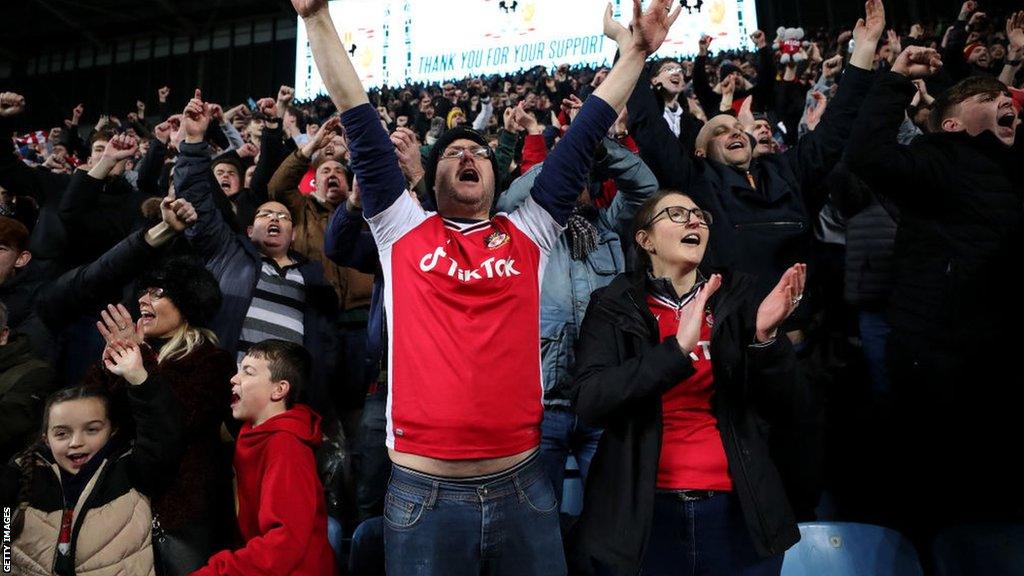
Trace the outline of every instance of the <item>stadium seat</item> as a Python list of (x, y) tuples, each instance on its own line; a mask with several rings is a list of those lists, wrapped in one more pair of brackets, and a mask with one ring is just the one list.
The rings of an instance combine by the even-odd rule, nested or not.
[(935, 572), (937, 576), (1015, 576), (1024, 575), (1024, 524), (987, 524), (985, 525), (967, 525), (955, 527), (942, 532), (933, 542), (932, 552), (935, 563)]
[(864, 524), (837, 522), (814, 522), (800, 524), (801, 541), (786, 552), (781, 576), (923, 576), (923, 571), (916, 553), (911, 543), (898, 532), (882, 527)]

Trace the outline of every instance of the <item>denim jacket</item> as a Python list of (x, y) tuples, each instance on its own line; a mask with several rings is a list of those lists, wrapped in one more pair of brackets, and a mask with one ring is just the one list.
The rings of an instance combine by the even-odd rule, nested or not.
[[(582, 261), (572, 260), (566, 233), (562, 234), (549, 256), (542, 283), (541, 298), (541, 335), (542, 375), (545, 406), (571, 407), (570, 394), (575, 346), (579, 329), (593, 291), (607, 285), (618, 274), (626, 271), (623, 242), (629, 242), (633, 218), (642, 203), (659, 188), (653, 173), (636, 154), (609, 139), (604, 139), (607, 155), (596, 166), (602, 173), (615, 180), (619, 192), (608, 207), (599, 209), (595, 225), (599, 233), (597, 249)], [(509, 189), (500, 196), (497, 206), (499, 212), (511, 212), (526, 200), (536, 177), (544, 166), (538, 164), (512, 183)]]

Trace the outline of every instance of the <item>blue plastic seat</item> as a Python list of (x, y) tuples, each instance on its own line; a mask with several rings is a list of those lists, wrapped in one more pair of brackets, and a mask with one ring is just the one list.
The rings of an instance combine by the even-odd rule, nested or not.
[(800, 524), (801, 541), (786, 552), (781, 576), (923, 576), (923, 570), (913, 545), (899, 533), (893, 530), (873, 525), (839, 522), (815, 522)]
[(987, 524), (985, 525), (967, 525), (951, 528), (941, 533), (933, 542), (932, 551), (937, 576), (1019, 576), (1024, 574), (1024, 524)]

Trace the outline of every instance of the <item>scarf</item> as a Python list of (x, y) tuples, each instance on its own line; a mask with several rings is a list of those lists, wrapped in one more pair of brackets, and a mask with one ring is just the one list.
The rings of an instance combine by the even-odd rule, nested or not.
[(597, 209), (589, 205), (578, 205), (573, 208), (568, 220), (566, 232), (571, 258), (578, 261), (585, 260), (587, 256), (596, 250), (599, 232), (591, 221), (597, 219)]

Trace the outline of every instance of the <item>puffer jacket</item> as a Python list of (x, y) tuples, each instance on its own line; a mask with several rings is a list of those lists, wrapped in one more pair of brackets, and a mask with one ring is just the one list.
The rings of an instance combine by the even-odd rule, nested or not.
[[(72, 525), (69, 557), (74, 559), (73, 575), (78, 576), (155, 575), (151, 537), (151, 521), (150, 498), (160, 490), (167, 478), (173, 476), (182, 436), (180, 412), (175, 396), (155, 375), (155, 367), (147, 366), (150, 378), (139, 386), (125, 386), (135, 425), (135, 438), (113, 436), (108, 451), (77, 500)], [(0, 478), (0, 495), (3, 505), (16, 509), (15, 520), (23, 514), (24, 525), (12, 544), (12, 560), (15, 573), (27, 576), (42, 576), (56, 574), (57, 548), (65, 504), (58, 466), (49, 450), (43, 448), (12, 460)], [(17, 508), (24, 502), (24, 510)]]
[[(596, 169), (614, 180), (619, 192), (607, 208), (598, 208), (594, 225), (598, 231), (597, 249), (581, 261), (572, 259), (567, 232), (562, 234), (550, 253), (544, 274), (541, 293), (541, 338), (542, 372), (545, 406), (570, 406), (572, 375), (577, 338), (592, 292), (609, 284), (616, 275), (627, 271), (622, 238), (628, 243), (634, 215), (646, 199), (658, 189), (658, 183), (654, 175), (637, 155), (607, 137), (603, 142), (607, 155), (597, 162)], [(544, 164), (537, 164), (516, 180), (498, 200), (497, 207), (500, 212), (511, 212), (525, 201)]]

